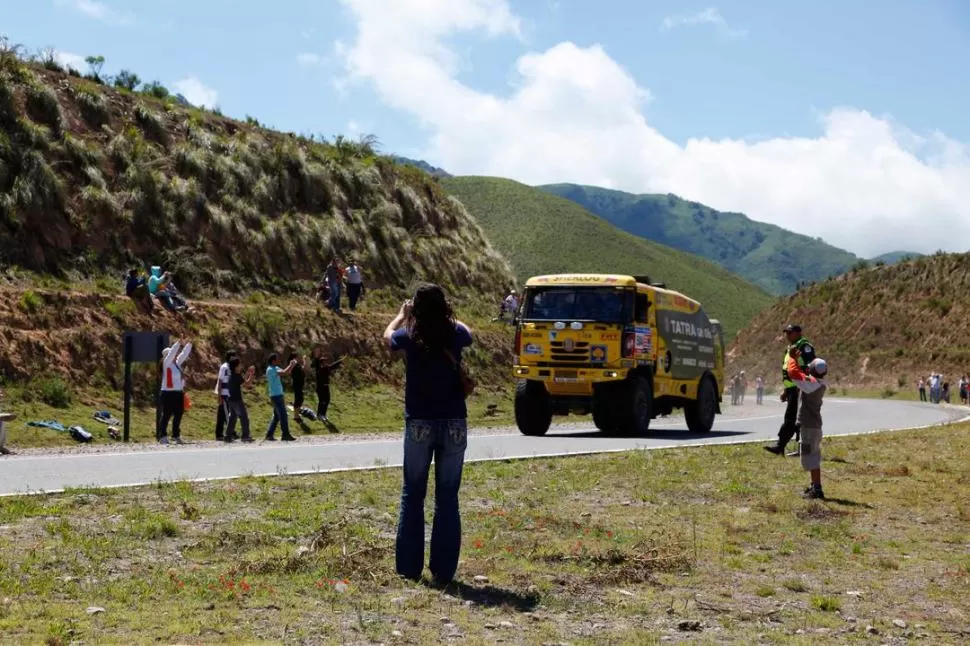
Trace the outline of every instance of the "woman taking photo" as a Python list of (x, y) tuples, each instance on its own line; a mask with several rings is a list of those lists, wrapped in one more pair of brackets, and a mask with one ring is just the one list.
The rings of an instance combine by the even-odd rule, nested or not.
[(436, 464), (435, 507), (431, 539), (429, 568), (436, 583), (447, 584), (454, 578), (460, 554), (461, 532), (458, 497), (467, 440), (466, 388), (461, 365), (461, 350), (473, 343), (469, 327), (456, 319), (442, 289), (434, 284), (418, 288), (413, 300), (406, 302), (385, 331), (384, 338), (391, 351), (403, 351), (406, 362), (404, 461), (401, 505), (396, 544), (396, 569), (400, 575), (413, 580), (419, 580), (423, 568), (425, 535), (424, 508), (431, 459)]

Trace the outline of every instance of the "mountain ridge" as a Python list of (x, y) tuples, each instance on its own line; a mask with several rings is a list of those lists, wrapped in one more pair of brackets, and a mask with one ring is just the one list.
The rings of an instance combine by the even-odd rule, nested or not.
[(742, 276), (773, 294), (780, 295), (792, 292), (801, 284), (843, 273), (861, 259), (856, 255), (828, 244), (820, 239), (789, 231), (777, 225), (758, 222), (741, 213), (725, 212), (674, 195), (638, 194), (577, 184), (550, 184), (538, 188), (573, 201), (626, 231), (708, 259)]

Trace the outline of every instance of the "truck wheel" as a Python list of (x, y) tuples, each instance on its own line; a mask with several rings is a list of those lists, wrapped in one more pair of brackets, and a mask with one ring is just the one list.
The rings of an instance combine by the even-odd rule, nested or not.
[(608, 433), (616, 433), (619, 429), (620, 425), (616, 415), (617, 403), (617, 398), (613, 392), (602, 392), (596, 394), (593, 400), (592, 413), (594, 424), (601, 432)]
[(514, 408), (516, 424), (522, 434), (529, 436), (540, 436), (546, 434), (551, 425), (552, 417), (551, 403), (547, 392), (541, 383), (533, 384), (525, 380), (519, 380), (516, 385)]
[(643, 434), (648, 432), (652, 415), (653, 401), (652, 382), (644, 377), (640, 376), (632, 379), (627, 385), (623, 396), (617, 401), (620, 420), (620, 430), (628, 434)]
[(689, 431), (696, 433), (706, 433), (711, 431), (714, 423), (718, 405), (716, 389), (713, 380), (709, 377), (704, 377), (698, 387), (697, 399), (691, 402), (684, 408), (686, 421)]

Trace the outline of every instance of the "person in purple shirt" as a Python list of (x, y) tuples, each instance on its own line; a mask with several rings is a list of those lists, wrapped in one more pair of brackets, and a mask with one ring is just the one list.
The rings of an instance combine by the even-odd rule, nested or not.
[(406, 363), (404, 455), (401, 503), (396, 542), (396, 570), (402, 577), (419, 580), (423, 569), (425, 534), (424, 505), (431, 462), (435, 463), (435, 510), (431, 536), (429, 568), (436, 584), (447, 584), (453, 580), (458, 564), (461, 542), (461, 526), (458, 497), (467, 442), (467, 410), (461, 373), (462, 349), (473, 344), (469, 326), (457, 320), (443, 290), (435, 284), (418, 288), (413, 300), (405, 302), (398, 314), (385, 330), (384, 338), (390, 350), (404, 352)]

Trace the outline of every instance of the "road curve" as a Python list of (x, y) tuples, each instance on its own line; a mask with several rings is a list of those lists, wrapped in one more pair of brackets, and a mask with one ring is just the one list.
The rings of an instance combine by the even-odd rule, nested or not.
[[(157, 450), (119, 451), (96, 453), (77, 452), (63, 455), (30, 454), (0, 459), (0, 495), (61, 491), (65, 488), (135, 486), (159, 481), (223, 479), (248, 475), (298, 474), (395, 466), (400, 466), (402, 457), (401, 438), (395, 434), (381, 440), (299, 441), (288, 445), (283, 443), (203, 447), (161, 447)], [(608, 437), (596, 431), (592, 426), (555, 429), (543, 437), (524, 437), (510, 428), (471, 434), (465, 460), (474, 461), (665, 448), (683, 446), (765, 441), (775, 437), (784, 411), (778, 402), (771, 402), (764, 406), (728, 407), (709, 434), (688, 433), (681, 418), (655, 420), (649, 433), (638, 437)], [(970, 410), (910, 402), (829, 398), (823, 408), (826, 435), (844, 435), (938, 425), (963, 418)]]

